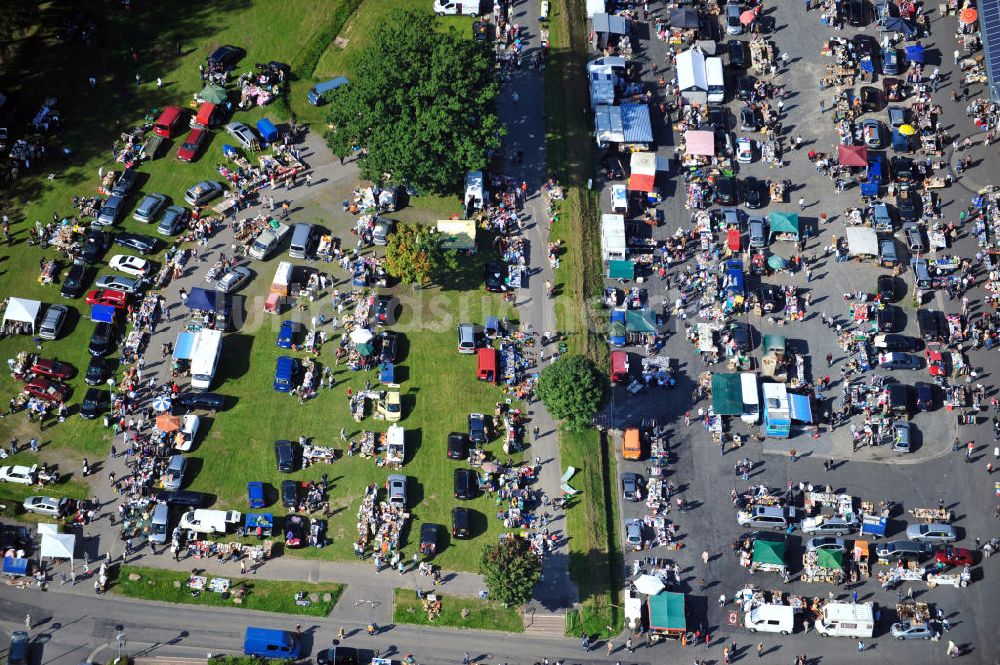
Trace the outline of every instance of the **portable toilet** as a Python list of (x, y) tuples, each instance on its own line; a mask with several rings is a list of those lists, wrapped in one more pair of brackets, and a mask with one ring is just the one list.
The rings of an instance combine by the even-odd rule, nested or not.
[(256, 127), (264, 142), (269, 144), (278, 140), (278, 131), (275, 125), (268, 118), (262, 118), (256, 122)]

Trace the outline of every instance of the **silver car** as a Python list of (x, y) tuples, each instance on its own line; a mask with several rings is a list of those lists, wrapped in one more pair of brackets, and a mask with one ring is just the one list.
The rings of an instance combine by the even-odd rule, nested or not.
[(388, 244), (388, 237), (393, 231), (395, 227), (395, 221), (391, 219), (379, 218), (374, 227), (372, 240), (373, 244), (380, 246), (384, 246)]
[(50, 517), (57, 518), (64, 514), (70, 499), (44, 496), (31, 496), (23, 501), (23, 507), (26, 512), (36, 513)]
[(253, 131), (245, 124), (238, 122), (233, 122), (226, 125), (225, 130), (245, 149), (250, 150), (254, 150), (259, 147), (259, 143)]
[(133, 219), (140, 222), (147, 223), (153, 222), (160, 210), (166, 202), (166, 196), (159, 193), (150, 193), (145, 196), (137, 207), (133, 214)]
[(831, 551), (841, 552), (845, 551), (845, 542), (842, 538), (830, 537), (817, 537), (809, 540), (806, 544), (806, 550), (810, 552), (819, 550), (821, 549)]
[(226, 293), (232, 292), (242, 287), (252, 276), (251, 272), (247, 267), (239, 266), (229, 271), (218, 280), (216, 284), (216, 290)]
[(629, 545), (635, 548), (640, 548), (643, 542), (643, 523), (641, 519), (631, 519), (626, 521), (626, 540)]
[(898, 640), (911, 639), (930, 639), (934, 636), (935, 632), (927, 623), (915, 623), (906, 621), (902, 622), (894, 623), (891, 628), (891, 636)]
[(958, 539), (954, 527), (948, 524), (940, 523), (930, 523), (928, 524), (911, 524), (907, 526), (906, 532), (906, 536), (909, 540), (922, 543), (951, 543)]
[(405, 475), (397, 474), (393, 474), (388, 476), (386, 484), (388, 499), (390, 505), (405, 509), (407, 506), (407, 497), (406, 488), (407, 480)]
[(141, 286), (140, 280), (129, 277), (118, 275), (99, 275), (95, 281), (95, 288), (100, 289), (109, 289), (123, 291), (127, 293), (135, 293), (139, 291)]

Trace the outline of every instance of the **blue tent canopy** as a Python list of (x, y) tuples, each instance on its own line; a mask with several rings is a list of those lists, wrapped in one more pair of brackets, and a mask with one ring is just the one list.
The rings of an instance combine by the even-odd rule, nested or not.
[(178, 360), (190, 360), (192, 355), (196, 334), (192, 332), (182, 332), (177, 335), (174, 347), (173, 357)]
[(112, 305), (105, 305), (95, 304), (91, 306), (91, 320), (95, 322), (103, 322), (110, 323), (114, 321), (115, 309)]
[(187, 301), (187, 307), (194, 310), (214, 312), (223, 308), (225, 301), (225, 294), (215, 291), (211, 291), (201, 288), (195, 287), (190, 290)]
[(917, 33), (915, 26), (903, 18), (897, 17), (890, 17), (885, 20), (885, 26), (884, 31), (889, 32), (899, 32), (907, 37), (911, 37)]
[(275, 125), (268, 118), (262, 118), (256, 122), (256, 128), (264, 140), (269, 143), (272, 143), (278, 139), (278, 131)]
[(924, 47), (919, 44), (906, 46), (906, 56), (909, 61), (916, 63), (923, 64), (924, 62)]
[(625, 143), (652, 143), (654, 139), (649, 108), (648, 104), (621, 104), (622, 125)]

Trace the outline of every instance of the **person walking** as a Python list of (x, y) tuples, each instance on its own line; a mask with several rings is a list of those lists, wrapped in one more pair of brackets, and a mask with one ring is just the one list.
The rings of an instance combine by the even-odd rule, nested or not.
[(25, 626), (26, 630), (30, 631), (32, 627), (32, 621), (30, 612), (26, 614), (25, 619)]
[(346, 632), (344, 626), (340, 626), (338, 632), (338, 641), (343, 642), (346, 638)]
[(583, 635), (581, 639), (581, 645), (582, 649), (586, 652), (590, 652), (590, 643), (589, 639), (587, 635)]
[(628, 651), (630, 654), (634, 652), (633, 642), (632, 641), (631, 637), (630, 637), (628, 638), (627, 638), (625, 646)]
[(710, 557), (710, 555), (708, 551), (707, 550), (702, 552), (701, 557), (702, 560), (704, 565), (708, 565)]
[(804, 210), (805, 206), (805, 202), (804, 197), (800, 197), (798, 201), (798, 203), (800, 210)]
[(613, 653), (614, 649), (614, 645), (613, 641), (609, 639), (606, 644), (607, 650), (607, 655), (609, 656)]
[(826, 356), (826, 360), (828, 367), (832, 367), (833, 361), (833, 354), (831, 353), (827, 353)]
[(859, 640), (857, 644), (857, 650), (859, 653), (865, 651), (865, 645), (863, 641)]
[(764, 647), (763, 643), (761, 642), (760, 641), (757, 645), (757, 654), (759, 659), (761, 659), (763, 655)]

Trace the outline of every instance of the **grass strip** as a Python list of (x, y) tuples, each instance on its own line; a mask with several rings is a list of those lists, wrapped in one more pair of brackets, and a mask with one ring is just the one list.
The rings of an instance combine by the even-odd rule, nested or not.
[[(324, 617), (333, 609), (344, 588), (342, 584), (238, 578), (230, 578), (233, 588), (244, 583), (249, 587), (249, 591), (238, 605), (229, 593), (222, 594), (204, 590), (196, 596), (187, 588), (189, 573), (125, 565), (119, 569), (117, 579), (112, 581), (110, 589), (113, 593), (140, 599), (190, 605), (225, 607), (235, 607), (252, 610), (289, 614)], [(313, 599), (310, 605), (306, 606), (296, 604), (295, 593), (302, 591)], [(138, 575), (140, 579), (129, 579), (134, 575)]]
[(329, 22), (310, 37), (296, 63), (295, 71), (300, 79), (307, 79), (312, 78), (318, 63), (323, 55), (333, 42), (356, 10), (362, 4), (362, 0), (346, 0), (335, 9)]
[(524, 631), (522, 615), (518, 608), (504, 607), (497, 603), (477, 598), (444, 596), (437, 593), (437, 597), (441, 602), (441, 611), (432, 622), (428, 617), (428, 614), (413, 590), (397, 588), (394, 593), (393, 621), (398, 624), (404, 624), (498, 631), (513, 633), (519, 633)]

